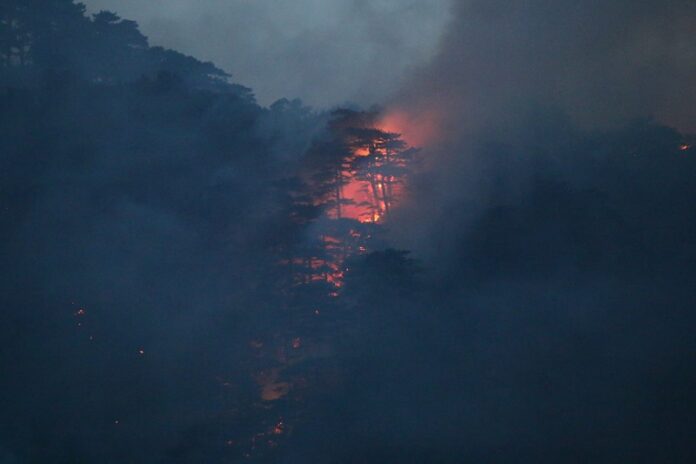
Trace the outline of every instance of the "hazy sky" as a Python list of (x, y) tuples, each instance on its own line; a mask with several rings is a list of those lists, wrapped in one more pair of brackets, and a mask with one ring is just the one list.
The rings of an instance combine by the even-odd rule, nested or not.
[(344, 103), (349, 101), (367, 105), (383, 101), (389, 92), (393, 92), (410, 69), (427, 61), (435, 52), (438, 40), (447, 25), (450, 0), (146, 0), (83, 0), (92, 12), (104, 9), (115, 11), (125, 18), (137, 20), (153, 45), (160, 45), (212, 61), (232, 74), (235, 81), (253, 88), (260, 102), (266, 105), (282, 97), (299, 97), (309, 104), (320, 107)]

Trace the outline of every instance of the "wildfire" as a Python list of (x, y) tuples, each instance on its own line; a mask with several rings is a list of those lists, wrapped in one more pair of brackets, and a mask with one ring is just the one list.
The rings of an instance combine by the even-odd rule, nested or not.
[(296, 286), (325, 282), (334, 287), (328, 292), (329, 297), (336, 298), (344, 284), (345, 273), (344, 264), (349, 256), (368, 252), (367, 243), (372, 236), (359, 226), (347, 230), (345, 219), (368, 225), (376, 225), (384, 223), (403, 195), (410, 162), (416, 152), (401, 136), (401, 132), (405, 133), (415, 142), (423, 142), (433, 131), (426, 125), (416, 131), (416, 119), (407, 117), (406, 113), (391, 111), (381, 118), (372, 113), (346, 113), (334, 125), (343, 147), (331, 171), (320, 171), (324, 179), (319, 186), (323, 193), (312, 201), (313, 206), (323, 207), (325, 224), (330, 234), (317, 237), (317, 242), (311, 250), (302, 257), (286, 258), (281, 264), (293, 266), (297, 269), (292, 280)]
[(349, 200), (351, 202), (343, 206), (341, 217), (345, 218), (354, 219), (360, 222), (365, 223), (378, 222), (381, 217), (380, 213), (374, 212), (375, 202), (371, 189), (371, 184), (367, 181), (361, 180), (351, 176), (342, 188), (342, 197)]
[[(409, 119), (402, 115), (389, 114), (376, 123), (374, 114), (360, 113), (354, 116), (356, 124), (338, 127), (339, 141), (336, 152), (327, 154), (332, 163), (308, 181), (310, 187), (316, 186), (319, 193), (314, 198), (310, 193), (306, 202), (323, 212), (317, 221), (318, 233), (294, 253), (280, 255), (277, 263), (289, 269), (287, 283), (301, 295), (304, 289), (319, 290), (326, 297), (327, 310), (311, 307), (302, 309), (314, 318), (312, 324), (331, 322), (331, 310), (335, 305), (332, 300), (341, 299), (350, 257), (370, 252), (371, 245), (378, 237), (379, 225), (388, 220), (391, 211), (403, 194), (410, 161), (416, 152), (409, 145), (425, 141), (427, 130), (417, 131), (408, 125)], [(332, 349), (323, 345), (307, 333), (302, 337), (292, 335), (268, 339), (254, 338), (247, 343), (254, 356), (260, 359), (268, 359), (273, 367), (268, 365), (250, 374), (257, 387), (259, 407), (270, 410), (301, 402), (308, 380), (292, 374), (292, 367), (309, 359), (327, 356)], [(238, 449), (248, 457), (260, 455), (282, 443), (282, 435), (289, 436), (296, 425), (295, 419), (290, 423), (282, 419), (266, 424), (266, 428), (246, 440), (227, 440), (226, 445)], [(408, 143), (401, 138), (401, 133), (407, 134)]]
[[(403, 195), (411, 161), (417, 152), (412, 146), (424, 143), (435, 133), (430, 125), (419, 125), (419, 121), (403, 112), (391, 111), (383, 117), (368, 113), (346, 111), (340, 115), (333, 127), (335, 137), (325, 150), (323, 144), (315, 154), (322, 159), (302, 173), (302, 184), (293, 200), (302, 206), (310, 206), (319, 214), (308, 219), (298, 214), (298, 224), (314, 223), (308, 238), (296, 247), (279, 247), (278, 264), (289, 271), (283, 277), (283, 294), (289, 296), (283, 308), (300, 310), (302, 324), (321, 327), (336, 323), (334, 310), (343, 296), (351, 257), (366, 254), (374, 247), (380, 246), (380, 225), (389, 220), (390, 213)], [(257, 401), (253, 405), (266, 411), (289, 410), (303, 403), (307, 388), (321, 371), (314, 366), (309, 377), (298, 376), (296, 366), (332, 355), (332, 346), (309, 330), (299, 330), (292, 326), (280, 336), (252, 338), (248, 343), (250, 353), (263, 363), (248, 373), (256, 385)], [(266, 422), (251, 435), (241, 438), (228, 438), (223, 442), (241, 456), (258, 458), (267, 457), (269, 451), (281, 445), (300, 423), (297, 416), (290, 415)], [(320, 294), (324, 301), (312, 301), (312, 306), (306, 305), (305, 292), (311, 295)], [(224, 380), (220, 383), (226, 388), (232, 384)]]
[[(406, 160), (401, 156), (407, 146), (398, 133), (379, 129), (375, 129), (375, 137), (370, 140), (362, 140), (363, 145), (355, 147), (352, 160), (366, 159), (355, 171), (347, 170), (341, 173), (344, 181), (338, 192), (340, 197), (336, 200), (340, 206), (334, 217), (354, 219), (362, 223), (378, 223), (384, 221), (393, 204), (402, 195), (403, 173), (406, 167)], [(394, 175), (395, 172), (402, 175)]]
[(439, 124), (440, 116), (438, 111), (434, 109), (423, 110), (416, 113), (402, 109), (396, 108), (387, 111), (383, 117), (377, 123), (376, 127), (385, 132), (398, 133), (410, 146), (417, 147), (421, 147), (425, 146), (438, 138), (439, 132)]

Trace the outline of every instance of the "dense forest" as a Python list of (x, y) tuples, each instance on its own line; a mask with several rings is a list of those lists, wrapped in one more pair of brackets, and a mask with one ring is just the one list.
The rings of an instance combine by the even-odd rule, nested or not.
[[(446, 167), (421, 162), (428, 150), (409, 146), (398, 134), (379, 129), (379, 109), (343, 108), (319, 112), (288, 98), (264, 108), (256, 103), (252, 92), (215, 65), (150, 44), (134, 22), (105, 11), (91, 16), (74, 0), (3, 0), (0, 15), (0, 463), (181, 463), (266, 462), (270, 463), (653, 462), (692, 462), (696, 457), (690, 426), (696, 412), (693, 332), (696, 266), (696, 154), (691, 137), (647, 119), (605, 132), (582, 130), (551, 110), (535, 109), (522, 127), (482, 133), (475, 141), (477, 163)], [(457, 171), (463, 187), (450, 192), (448, 205), (424, 206), (438, 169)], [(410, 223), (426, 230), (432, 254), (400, 250), (393, 228), (408, 229)]]

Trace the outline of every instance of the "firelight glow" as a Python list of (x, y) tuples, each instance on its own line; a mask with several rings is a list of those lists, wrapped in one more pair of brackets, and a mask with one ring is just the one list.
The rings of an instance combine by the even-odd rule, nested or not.
[(402, 138), (412, 147), (421, 148), (436, 140), (439, 135), (439, 127), (440, 113), (435, 109), (427, 109), (417, 112), (400, 108), (394, 108), (388, 110), (382, 118), (377, 122), (376, 127), (385, 132), (396, 133), (401, 134)]

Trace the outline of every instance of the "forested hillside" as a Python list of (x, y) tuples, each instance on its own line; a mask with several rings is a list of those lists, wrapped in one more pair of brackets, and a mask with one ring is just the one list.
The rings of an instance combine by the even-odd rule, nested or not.
[[(0, 14), (0, 463), (169, 463), (690, 462), (696, 455), (689, 427), (696, 412), (693, 335), (696, 265), (696, 157), (693, 138), (647, 119), (605, 132), (582, 130), (547, 108), (525, 116), (525, 125), (479, 134), (457, 163), (446, 166), (425, 162), (429, 151), (410, 147), (398, 134), (379, 127), (380, 110), (343, 109), (316, 111), (289, 97), (264, 108), (255, 103), (252, 91), (212, 64), (149, 44), (135, 23), (107, 11), (90, 16), (73, 0), (4, 0)], [(424, 231), (414, 253), (399, 250), (411, 227)]]

